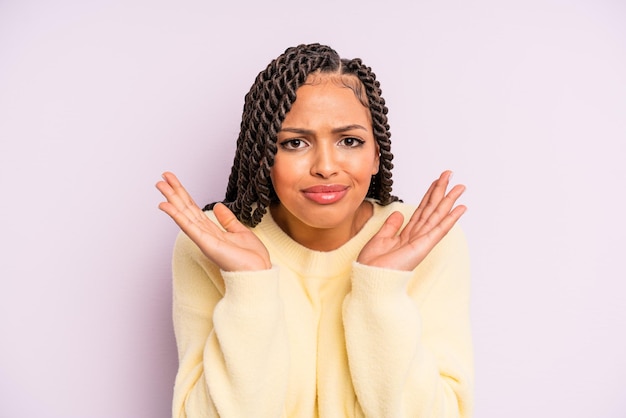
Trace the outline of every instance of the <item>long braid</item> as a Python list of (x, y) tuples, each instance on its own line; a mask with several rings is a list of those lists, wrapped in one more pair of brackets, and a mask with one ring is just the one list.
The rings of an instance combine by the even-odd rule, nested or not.
[(393, 154), (391, 152), (391, 135), (387, 117), (388, 109), (382, 96), (382, 92), (380, 85), (370, 67), (364, 65), (360, 59), (356, 58), (351, 60), (344, 60), (344, 73), (356, 75), (365, 88), (369, 108), (371, 113), (374, 136), (378, 143), (380, 150), (380, 162), (379, 171), (372, 180), (367, 196), (378, 200), (382, 205), (386, 205), (394, 201), (399, 201), (398, 197), (391, 195), (392, 185)]
[[(340, 71), (356, 75), (364, 85), (372, 116), (375, 137), (379, 144), (381, 152), (381, 160), (379, 172), (368, 195), (379, 200), (383, 205), (398, 199), (390, 195), (391, 187), (391, 161), (389, 128), (386, 117), (387, 109), (381, 96), (379, 85), (370, 69), (362, 65), (360, 60), (342, 61), (338, 54), (330, 47), (318, 44), (311, 44), (288, 48), (281, 56), (271, 62), (257, 77), (245, 99), (236, 151), (223, 204), (229, 207), (241, 222), (252, 227), (259, 223), (270, 205), (278, 199), (271, 183), (270, 172), (277, 150), (276, 140), (284, 119), (296, 99), (296, 90), (306, 82), (308, 76), (313, 72), (334, 73)], [(217, 202), (205, 206), (204, 210), (211, 210)]]

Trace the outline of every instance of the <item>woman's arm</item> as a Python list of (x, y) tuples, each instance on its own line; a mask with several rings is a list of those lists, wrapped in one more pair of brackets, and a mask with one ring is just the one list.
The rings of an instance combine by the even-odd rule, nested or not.
[(361, 411), (365, 417), (470, 417), (472, 410), (473, 361), (469, 315), (469, 262), (464, 237), (460, 229), (454, 228), (420, 265), (414, 272), (408, 272), (371, 267), (355, 263), (353, 270), (352, 290), (345, 300), (343, 316), (350, 370)]
[[(466, 210), (464, 205), (453, 206), (466, 188), (460, 184), (446, 192), (452, 172), (447, 171), (434, 181), (414, 213), (394, 212), (362, 250), (353, 268), (352, 289), (344, 302), (344, 323), (350, 370), (360, 406), (366, 417), (467, 417), (471, 412), (472, 352), (469, 325), (469, 265), (465, 241), (459, 229), (451, 229)], [(403, 221), (408, 218), (408, 222), (402, 227)]]
[(155, 185), (167, 200), (158, 206), (175, 221), (182, 231), (176, 243), (173, 259), (174, 288), (173, 317), (179, 357), (179, 367), (174, 392), (173, 417), (279, 417), (282, 413), (287, 386), (288, 344), (283, 307), (278, 291), (278, 272), (272, 268), (267, 250), (258, 238), (236, 219), (235, 215), (224, 205), (218, 203), (208, 215), (199, 208), (173, 173), (163, 173), (163, 180)]
[(280, 417), (283, 410), (287, 385), (289, 360), (285, 321), (281, 300), (278, 293), (278, 274), (276, 269), (248, 272), (223, 272), (207, 259), (186, 235), (180, 234), (176, 244), (173, 261), (174, 285), (173, 318), (179, 357), (179, 367), (174, 390), (173, 417), (241, 417), (245, 416)]

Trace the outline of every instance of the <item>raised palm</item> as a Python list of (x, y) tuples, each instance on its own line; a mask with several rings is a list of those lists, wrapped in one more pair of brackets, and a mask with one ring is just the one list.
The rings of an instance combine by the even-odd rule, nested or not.
[(446, 194), (451, 172), (446, 170), (438, 179), (433, 182), (407, 224), (403, 230), (398, 234), (404, 219), (402, 214), (395, 212), (388, 218), (377, 234), (373, 236), (360, 252), (357, 261), (362, 264), (392, 269), (409, 271), (414, 269), (428, 254), (440, 240), (444, 237), (466, 210), (465, 206), (461, 205), (454, 207), (456, 201), (464, 191), (465, 187), (461, 185), (456, 185)]
[(224, 204), (218, 204), (212, 209), (219, 225), (209, 219), (206, 215), (196, 204), (174, 174), (167, 172), (163, 174), (163, 180), (156, 184), (157, 188), (168, 201), (159, 203), (159, 209), (167, 213), (211, 261), (224, 271), (239, 271), (262, 270), (271, 268), (271, 263), (268, 251), (261, 241), (250, 230), (240, 223), (232, 212)]

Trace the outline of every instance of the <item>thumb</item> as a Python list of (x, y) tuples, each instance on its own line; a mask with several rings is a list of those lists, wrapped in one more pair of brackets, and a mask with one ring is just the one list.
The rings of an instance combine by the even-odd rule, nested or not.
[(214, 214), (217, 220), (224, 229), (228, 232), (238, 232), (247, 228), (238, 220), (234, 214), (228, 207), (221, 203), (217, 203), (213, 208)]
[(381, 238), (389, 238), (395, 236), (398, 232), (402, 226), (404, 220), (404, 216), (399, 212), (394, 212), (387, 218), (382, 226), (375, 236)]

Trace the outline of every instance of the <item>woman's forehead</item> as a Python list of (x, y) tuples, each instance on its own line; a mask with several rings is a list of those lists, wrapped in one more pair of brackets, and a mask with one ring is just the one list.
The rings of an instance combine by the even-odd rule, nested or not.
[(330, 84), (335, 85), (338, 87), (342, 87), (349, 88), (354, 94), (361, 104), (367, 108), (369, 108), (369, 104), (364, 85), (358, 77), (352, 74), (344, 74), (336, 72), (329, 73), (317, 71), (308, 76), (303, 86), (313, 86), (325, 84)]

